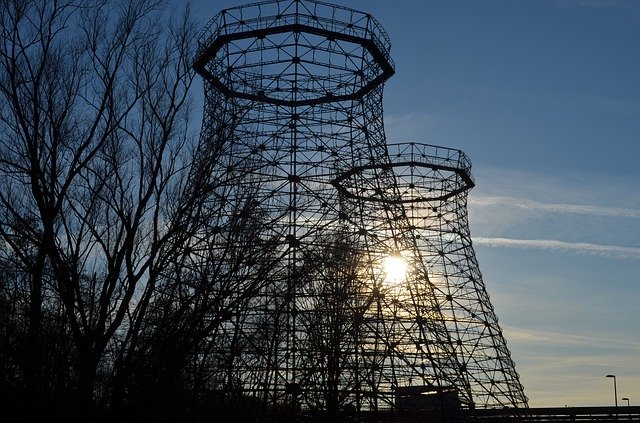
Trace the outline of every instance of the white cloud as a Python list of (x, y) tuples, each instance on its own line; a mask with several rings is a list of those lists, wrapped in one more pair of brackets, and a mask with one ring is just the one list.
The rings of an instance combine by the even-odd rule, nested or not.
[(619, 175), (548, 175), (497, 169), (483, 169), (477, 177), (480, 190), (470, 194), (468, 201), (472, 233), (481, 237), (476, 240), (485, 245), (544, 250), (560, 250), (576, 254), (595, 255), (615, 258), (638, 259), (640, 243), (640, 191), (633, 187), (638, 183), (637, 177), (623, 178)]
[(556, 204), (579, 204), (596, 205), (611, 208), (631, 208), (640, 209), (640, 192), (637, 188), (639, 181), (639, 174), (627, 175), (613, 172), (605, 174), (601, 173), (577, 173), (563, 174), (559, 172), (554, 174), (538, 172), (531, 172), (480, 166), (475, 168), (476, 187), (470, 194), (470, 200), (487, 196), (492, 197), (503, 197), (527, 199), (542, 203)]
[(640, 260), (640, 248), (608, 245), (602, 245), (587, 243), (574, 243), (555, 240), (543, 239), (520, 239), (500, 238), (494, 237), (490, 238), (486, 237), (474, 237), (473, 240), (476, 244), (492, 247), (498, 247), (523, 248), (549, 250), (557, 250), (581, 254), (593, 255), (611, 258)]
[(635, 351), (640, 350), (640, 340), (634, 339), (606, 338), (600, 333), (591, 333), (588, 335), (578, 335), (570, 333), (566, 333), (554, 332), (531, 329), (519, 328), (502, 324), (503, 331), (508, 332), (509, 340), (511, 341), (536, 345), (543, 345), (547, 347), (555, 346), (587, 348), (590, 350), (597, 347), (604, 348), (615, 348), (616, 350), (627, 349)]
[(475, 206), (491, 206), (496, 205), (512, 207), (532, 211), (539, 211), (551, 213), (576, 214), (597, 216), (612, 217), (640, 218), (640, 210), (625, 208), (603, 207), (599, 206), (552, 203), (545, 203), (524, 199), (512, 197), (487, 196), (485, 197), (474, 197), (469, 199), (469, 204)]

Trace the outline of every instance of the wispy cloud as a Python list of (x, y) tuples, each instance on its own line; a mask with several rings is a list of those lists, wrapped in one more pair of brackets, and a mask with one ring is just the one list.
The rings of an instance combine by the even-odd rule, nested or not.
[(640, 375), (637, 370), (638, 366), (638, 357), (637, 352), (640, 347), (640, 342), (632, 337), (623, 338), (608, 336), (602, 332), (582, 330), (580, 335), (567, 330), (540, 330), (502, 325), (508, 340), (520, 374), (530, 400), (530, 406), (560, 406), (567, 404), (574, 406), (590, 406), (603, 404), (603, 399), (609, 392), (610, 385), (603, 383), (605, 373), (624, 374), (624, 391), (630, 396), (640, 393)]
[(503, 329), (508, 333), (510, 340), (528, 344), (543, 345), (547, 347), (556, 346), (566, 346), (592, 349), (597, 346), (604, 347), (609, 347), (615, 345), (615, 349), (625, 349), (636, 350), (640, 349), (640, 341), (632, 338), (627, 339), (611, 338), (604, 337), (596, 333), (589, 333), (589, 335), (579, 335), (568, 333), (553, 332), (546, 330), (540, 330), (520, 328), (502, 324)]
[(555, 240), (543, 239), (518, 239), (502, 238), (474, 237), (473, 239), (476, 244), (492, 247), (499, 247), (522, 248), (548, 250), (557, 250), (580, 254), (592, 255), (610, 258), (640, 260), (640, 248), (586, 243), (574, 243)]
[(470, 198), (488, 196), (524, 198), (544, 203), (585, 204), (595, 204), (608, 207), (622, 207), (640, 209), (640, 190), (637, 189), (638, 181), (637, 175), (619, 174), (614, 172), (602, 173), (585, 172), (557, 173), (520, 171), (511, 169), (475, 166), (475, 172), (477, 186), (471, 193)]
[(392, 125), (397, 124), (416, 123), (420, 123), (424, 125), (429, 125), (436, 124), (442, 122), (443, 118), (439, 116), (431, 114), (419, 112), (411, 112), (406, 114), (400, 115), (392, 115), (385, 117), (385, 124)]
[(521, 209), (533, 211), (540, 211), (550, 213), (577, 214), (586, 215), (610, 217), (640, 218), (640, 210), (624, 208), (616, 208), (586, 205), (563, 204), (555, 203), (543, 203), (530, 200), (511, 197), (491, 196), (479, 197), (470, 198), (469, 203), (476, 206), (491, 206), (495, 205), (508, 206)]
[(390, 115), (385, 117), (385, 128), (390, 142), (394, 142), (410, 140), (422, 140), (427, 132), (433, 128), (444, 123), (445, 119), (441, 116), (419, 112), (413, 112), (401, 115)]

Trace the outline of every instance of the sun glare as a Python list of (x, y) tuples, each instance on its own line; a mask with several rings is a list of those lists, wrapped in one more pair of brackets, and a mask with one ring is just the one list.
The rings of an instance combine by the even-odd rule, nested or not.
[(407, 271), (407, 264), (401, 256), (397, 255), (388, 255), (384, 260), (385, 281), (389, 283), (397, 283), (401, 282), (405, 279)]

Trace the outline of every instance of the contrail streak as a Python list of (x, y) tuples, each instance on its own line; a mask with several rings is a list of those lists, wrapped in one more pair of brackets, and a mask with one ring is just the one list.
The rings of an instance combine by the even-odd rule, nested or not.
[(552, 203), (543, 203), (530, 200), (510, 197), (490, 196), (492, 197), (470, 198), (468, 203), (477, 206), (504, 205), (526, 210), (541, 211), (553, 213), (576, 214), (599, 216), (611, 217), (640, 218), (640, 210), (623, 208), (614, 208), (586, 205), (579, 205)]
[(589, 243), (574, 243), (555, 240), (545, 240), (519, 239), (501, 238), (473, 237), (474, 244), (494, 247), (506, 247), (523, 248), (547, 250), (558, 250), (582, 254), (593, 255), (612, 258), (640, 260), (640, 248), (619, 246), (593, 244)]

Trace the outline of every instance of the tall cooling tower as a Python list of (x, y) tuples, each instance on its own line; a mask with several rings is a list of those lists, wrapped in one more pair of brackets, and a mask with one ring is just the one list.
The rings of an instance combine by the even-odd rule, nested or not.
[(222, 316), (209, 353), (217, 358), (211, 386), (224, 395), (238, 395), (267, 409), (354, 416), (385, 410), (527, 407), (527, 400), (479, 271), (468, 226), (466, 197), (474, 182), (467, 157), (461, 151), (418, 143), (388, 144), (384, 134), (382, 96), (384, 83), (394, 72), (388, 36), (378, 22), (368, 14), (313, 0), (266, 1), (224, 10), (211, 21), (201, 36), (195, 68), (205, 81), (205, 110), (201, 144), (216, 152), (216, 161), (210, 164), (211, 182), (216, 184), (222, 211), (207, 236), (227, 242), (269, 248), (270, 266), (261, 266), (260, 281), (248, 290), (243, 282), (252, 271), (252, 258), (235, 260), (234, 279), (219, 289), (233, 307)]

